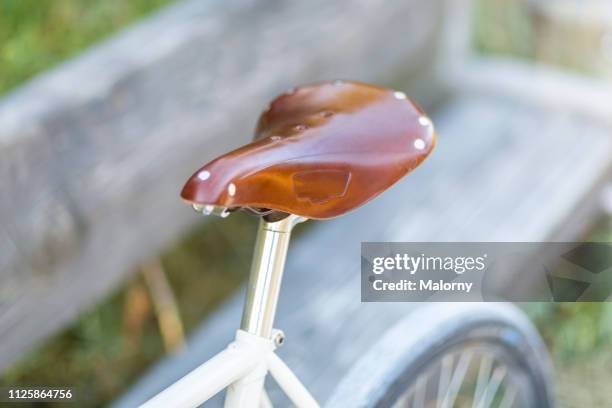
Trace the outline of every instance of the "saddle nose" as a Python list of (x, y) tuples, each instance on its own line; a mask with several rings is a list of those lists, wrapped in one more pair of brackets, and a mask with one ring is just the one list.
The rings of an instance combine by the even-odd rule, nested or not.
[(362, 83), (346, 81), (334, 81), (305, 86), (293, 89), (273, 100), (268, 109), (260, 115), (253, 142), (216, 158), (199, 169), (186, 183), (181, 194), (183, 199), (197, 206), (211, 206), (231, 209), (248, 208), (268, 213), (276, 212), (316, 219), (326, 219), (341, 215), (365, 203), (388, 188), (419, 165), (432, 151), (437, 140), (432, 122), (418, 106), (401, 92)]

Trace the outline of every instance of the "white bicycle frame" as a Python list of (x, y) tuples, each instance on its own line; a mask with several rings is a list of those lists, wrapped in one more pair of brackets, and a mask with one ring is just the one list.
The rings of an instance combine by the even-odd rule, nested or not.
[(317, 403), (295, 375), (275, 353), (275, 348), (283, 343), (285, 337), (281, 331), (273, 329), (273, 325), (288, 246), (291, 232), (294, 226), (306, 219), (292, 215), (280, 221), (271, 223), (262, 220), (259, 226), (247, 291), (241, 326), (236, 335), (235, 341), (229, 344), (227, 348), (142, 405), (147, 408), (188, 407), (198, 407), (226, 387), (225, 408), (264, 407), (273, 406), (264, 390), (264, 381), (268, 371), (283, 391), (297, 407), (319, 407)]

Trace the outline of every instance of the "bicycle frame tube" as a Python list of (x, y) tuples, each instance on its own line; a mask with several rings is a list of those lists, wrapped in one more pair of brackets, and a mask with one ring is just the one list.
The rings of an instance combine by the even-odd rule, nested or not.
[(258, 355), (262, 355), (262, 350), (254, 347), (249, 343), (243, 341), (234, 343), (224, 350), (145, 403), (141, 407), (151, 408), (180, 407), (195, 407), (206, 401), (229, 385), (253, 371), (260, 363), (261, 359)]
[(268, 339), (272, 331), (282, 276), (292, 228), (298, 223), (304, 221), (304, 218), (292, 215), (280, 221), (272, 223), (261, 220), (258, 231), (251, 270), (248, 285), (245, 305), (242, 318), (241, 329), (245, 331)]
[[(272, 333), (273, 325), (291, 231), (294, 225), (303, 220), (301, 217), (291, 215), (280, 221), (271, 223), (261, 219), (257, 234), (241, 325), (241, 330), (264, 339), (270, 339)], [(246, 402), (261, 401), (265, 376), (267, 369), (263, 369), (263, 375), (258, 374), (256, 370), (248, 376), (238, 381), (227, 389), (225, 407), (237, 407), (248, 406)]]
[(265, 376), (269, 372), (292, 402), (299, 407), (319, 407), (314, 399), (291, 371), (274, 353), (276, 345), (272, 338), (272, 331), (280, 287), (291, 231), (296, 224), (306, 219), (292, 215), (280, 221), (271, 223), (262, 220), (259, 225), (243, 314), (241, 328), (236, 335), (236, 339), (229, 347), (141, 406), (148, 408), (167, 407), (194, 407), (200, 405), (222, 389), (228, 387), (224, 407), (239, 408), (270, 404), (263, 387)]

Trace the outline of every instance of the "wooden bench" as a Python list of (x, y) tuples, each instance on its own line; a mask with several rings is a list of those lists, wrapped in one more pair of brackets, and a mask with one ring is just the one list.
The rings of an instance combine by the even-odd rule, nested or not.
[(207, 1), (191, 0), (177, 3), (48, 73), (42, 75), (0, 101), (0, 334), (0, 370), (47, 337), (56, 332), (119, 285), (135, 266), (175, 240), (195, 219), (178, 197), (182, 184), (197, 166), (230, 148), (250, 140), (256, 117), (272, 97), (297, 83), (341, 76), (376, 82), (401, 68), (405, 75), (415, 76), (431, 67), (443, 9), (440, 2), (407, 1), (390, 4), (360, 0), (294, 2), (225, 0)]
[[(585, 227), (598, 208), (596, 192), (608, 181), (611, 174), (612, 139), (609, 125), (564, 109), (548, 108), (528, 97), (518, 98), (465, 90), (447, 101), (433, 115), (440, 134), (438, 149), (423, 167), (377, 200), (340, 219), (319, 223), (291, 247), (279, 307), (278, 327), (286, 331), (287, 343), (279, 352), (320, 401), (324, 401), (342, 376), (369, 345), (400, 317), (418, 308), (419, 304), (360, 304), (360, 241), (536, 241), (572, 239)], [(186, 352), (163, 362), (139, 382), (116, 406), (131, 406), (160, 390), (211, 356), (232, 339), (241, 311), (243, 299), (240, 292), (199, 329), (191, 338)], [(273, 399), (284, 407), (286, 400), (273, 385)], [(523, 74), (519, 68), (512, 80), (522, 81)], [(527, 281), (530, 276), (513, 276)]]
[[(532, 67), (511, 61), (472, 58), (446, 74), (444, 81), (451, 91), (432, 113), (440, 136), (437, 149), (424, 165), (377, 200), (342, 218), (318, 223), (296, 242), (290, 250), (280, 301), (277, 326), (285, 331), (288, 342), (278, 352), (321, 402), (326, 401), (341, 378), (362, 354), (389, 327), (407, 313), (418, 312), (419, 304), (360, 304), (360, 241), (525, 241), (572, 240), (583, 232), (600, 210), (599, 193), (612, 177), (611, 93), (603, 84), (549, 69)], [(191, 337), (187, 351), (162, 362), (115, 403), (116, 407), (129, 407), (145, 400), (216, 353), (232, 339), (242, 310), (243, 294), (238, 293)], [(272, 381), (267, 381), (272, 400), (283, 407), (289, 403)], [(511, 279), (527, 284), (531, 276), (520, 274)], [(209, 406), (221, 405), (222, 398), (220, 394)]]
[[(538, 70), (512, 62), (475, 59), (465, 55), (467, 7), (460, 2), (410, 0), (405, 2), (333, 1), (243, 3), (237, 0), (204, 2), (189, 0), (171, 7), (24, 86), (0, 102), (0, 176), (3, 181), (0, 208), (0, 368), (4, 368), (119, 285), (134, 266), (169, 243), (197, 219), (178, 199), (178, 188), (195, 167), (223, 151), (247, 141), (258, 112), (272, 96), (296, 83), (340, 76), (400, 87), (431, 109), (440, 135), (439, 148), (423, 167), (379, 199), (340, 219), (319, 223), (292, 246), (281, 301), (278, 325), (287, 332), (288, 343), (279, 353), (322, 401), (358, 356), (386, 327), (419, 305), (360, 304), (359, 299), (359, 242), (377, 240), (523, 240), (570, 239), (586, 227), (598, 210), (598, 192), (610, 177), (612, 92), (603, 85), (554, 71)], [(239, 293), (194, 334), (185, 353), (163, 361), (116, 404), (129, 407), (155, 393), (224, 346), (238, 325), (242, 299)], [(302, 360), (307, 348), (320, 350), (320, 359)], [(278, 389), (271, 397), (283, 401)], [(325, 259), (325, 264), (313, 264), (313, 259)], [(446, 12), (453, 16), (442, 24)]]

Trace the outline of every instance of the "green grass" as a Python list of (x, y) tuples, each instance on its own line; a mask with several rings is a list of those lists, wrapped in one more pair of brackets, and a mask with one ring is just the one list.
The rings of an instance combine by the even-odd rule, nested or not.
[(598, 303), (584, 302), (582, 303), (535, 303), (527, 305), (525, 309), (538, 328), (556, 361), (561, 364), (570, 364), (593, 353), (609, 349), (612, 342), (612, 303)]
[(173, 0), (105, 0), (101, 1), (87, 0), (0, 0), (0, 94), (9, 90), (89, 46)]
[[(525, 310), (538, 328), (548, 347), (558, 367), (568, 366), (597, 355), (601, 353), (606, 354), (612, 351), (612, 302), (580, 302), (576, 303), (534, 303), (525, 305)], [(604, 217), (594, 223), (595, 227), (583, 239), (596, 242), (612, 242), (612, 219)], [(612, 277), (608, 272), (607, 276)], [(609, 375), (612, 377), (612, 370)]]
[(507, 55), (532, 60), (535, 56), (535, 33), (529, 16), (522, 0), (477, 0), (474, 10), (474, 33), (473, 40), (476, 50), (484, 54), (495, 55)]

